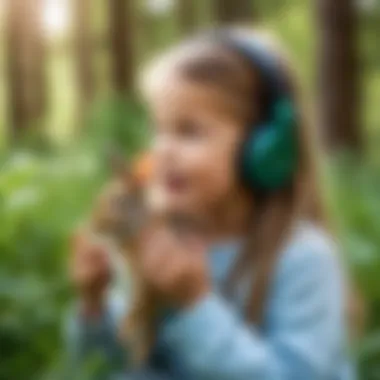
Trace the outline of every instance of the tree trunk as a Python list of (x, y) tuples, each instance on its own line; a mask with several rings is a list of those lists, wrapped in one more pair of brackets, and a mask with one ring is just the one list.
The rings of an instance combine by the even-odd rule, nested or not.
[(34, 119), (43, 117), (46, 110), (47, 97), (46, 90), (47, 85), (46, 70), (46, 55), (45, 32), (43, 28), (43, 14), (44, 0), (29, 0), (23, 2), (29, 4), (29, 15), (30, 21), (28, 34), (29, 38), (28, 45), (29, 43), (30, 55), (29, 66), (30, 66), (28, 86), (28, 92), (30, 99), (30, 118)]
[(192, 0), (179, 0), (177, 4), (178, 8), (178, 15), (179, 29), (183, 35), (188, 35), (194, 32), (196, 28), (196, 3)]
[(9, 96), (8, 95), (9, 103), (8, 107), (9, 113), (9, 123), (11, 127), (11, 133), (13, 136), (17, 134), (19, 130), (25, 129), (26, 125), (26, 116), (25, 103), (23, 95), (23, 82), (21, 78), (22, 68), (22, 56), (21, 58), (22, 44), (20, 22), (22, 11), (22, 0), (8, 0), (7, 29), (7, 55), (6, 53), (7, 60)]
[(10, 114), (11, 136), (15, 138), (23, 133), (31, 125), (31, 121), (42, 116), (46, 105), (46, 74), (44, 65), (45, 51), (44, 37), (42, 26), (42, 0), (10, 0), (8, 4), (7, 27), (7, 44), (9, 100), (10, 103), (8, 107)]
[(74, 6), (73, 12), (74, 26), (74, 43), (76, 66), (76, 74), (81, 106), (86, 107), (93, 100), (95, 83), (95, 78), (93, 62), (93, 49), (94, 41), (92, 40), (91, 21), (90, 13), (91, 9), (91, 0), (73, 0)]
[(356, 47), (357, 29), (357, 23), (355, 11), (355, 5), (353, 0), (317, 0), (318, 28), (320, 32), (319, 41), (319, 76), (318, 80), (319, 86), (320, 120), (326, 141), (330, 148), (348, 147), (359, 150), (362, 144), (359, 117), (359, 73)]
[(252, 0), (215, 0), (215, 14), (217, 22), (222, 25), (228, 24), (247, 23), (251, 23), (255, 18)]
[(133, 91), (134, 80), (134, 58), (132, 14), (133, 7), (132, 0), (109, 0), (110, 29), (111, 51), (111, 62), (112, 82), (114, 89), (117, 93), (125, 94)]

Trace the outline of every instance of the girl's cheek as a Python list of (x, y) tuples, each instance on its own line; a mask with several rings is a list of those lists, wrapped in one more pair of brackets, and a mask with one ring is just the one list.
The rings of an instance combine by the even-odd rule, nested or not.
[(213, 203), (218, 202), (222, 202), (225, 198), (233, 189), (235, 184), (231, 175), (227, 167), (218, 167), (215, 165), (210, 171), (210, 172), (205, 178), (205, 186), (204, 193), (207, 198)]

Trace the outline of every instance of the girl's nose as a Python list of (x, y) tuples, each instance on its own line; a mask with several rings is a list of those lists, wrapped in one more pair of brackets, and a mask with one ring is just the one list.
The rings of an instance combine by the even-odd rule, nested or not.
[(160, 162), (166, 162), (169, 164), (176, 158), (178, 149), (178, 145), (173, 137), (169, 135), (165, 134), (166, 135), (159, 136), (156, 140), (153, 147), (154, 158)]

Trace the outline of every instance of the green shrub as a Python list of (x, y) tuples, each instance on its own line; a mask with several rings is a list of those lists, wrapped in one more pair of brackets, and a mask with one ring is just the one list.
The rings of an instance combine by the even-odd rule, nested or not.
[(330, 163), (328, 171), (329, 189), (329, 201), (330, 209), (336, 224), (343, 250), (358, 286), (363, 294), (368, 310), (369, 318), (364, 338), (359, 344), (357, 353), (361, 379), (370, 380), (379, 379), (380, 367), (380, 238), (379, 230), (380, 216), (380, 167), (377, 161), (361, 160), (354, 157), (344, 157)]
[(107, 162), (110, 148), (128, 157), (136, 152), (146, 138), (143, 131), (143, 114), (137, 104), (124, 102), (120, 99), (112, 99), (96, 107), (89, 124), (75, 144), (60, 150), (53, 147), (41, 150), (37, 139), (29, 139), (21, 145), (28, 146), (30, 150), (18, 148), (0, 159), (0, 250), (1, 254), (0, 277), (0, 359), (0, 380), (40, 379), (43, 373), (59, 360), (61, 353), (61, 325), (69, 294), (66, 270), (66, 262), (69, 250), (69, 239), (72, 232), (85, 216), (100, 187), (106, 180), (110, 167)]

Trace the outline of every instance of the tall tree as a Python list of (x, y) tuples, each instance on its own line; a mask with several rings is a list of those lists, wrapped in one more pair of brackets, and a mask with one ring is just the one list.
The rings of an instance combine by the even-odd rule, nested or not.
[(133, 8), (133, 4), (132, 0), (109, 0), (110, 29), (111, 51), (112, 81), (115, 91), (124, 94), (133, 91), (134, 65), (133, 27), (133, 18), (132, 14)]
[(42, 116), (45, 109), (46, 101), (46, 76), (44, 54), (45, 50), (44, 35), (42, 25), (42, 20), (43, 0), (12, 0), (8, 2), (7, 27), (7, 51), (8, 65), (9, 106), (11, 131), (14, 138), (19, 135), (28, 128), (33, 120)]
[(23, 32), (24, 26), (23, 19), (25, 15), (22, 0), (10, 0), (7, 4), (7, 60), (9, 96), (9, 103), (8, 107), (10, 115), (9, 123), (11, 127), (11, 134), (14, 137), (27, 127), (28, 115), (27, 105), (25, 95), (25, 84), (23, 80), (24, 74), (24, 59), (22, 55), (24, 45)]
[(28, 92), (30, 99), (30, 115), (31, 119), (40, 118), (43, 116), (46, 109), (47, 101), (46, 87), (47, 83), (46, 76), (46, 34), (43, 25), (43, 18), (44, 0), (25, 0), (24, 3), (27, 9), (29, 22), (27, 24), (27, 32), (26, 34), (28, 39), (27, 43), (30, 56), (28, 64), (29, 68), (28, 73)]
[(91, 27), (91, 0), (73, 0), (74, 36), (74, 43), (76, 63), (76, 73), (80, 96), (80, 104), (86, 106), (93, 99), (95, 82), (95, 76), (93, 62), (93, 43)]
[(194, 0), (180, 0), (177, 2), (178, 12), (178, 16), (179, 28), (182, 32), (182, 33), (186, 35), (192, 33), (196, 28), (196, 4)]
[(347, 147), (359, 150), (362, 142), (360, 130), (359, 112), (360, 108), (359, 101), (359, 72), (356, 46), (357, 30), (357, 24), (355, 4), (354, 0), (317, 0), (317, 13), (319, 36), (319, 96), (321, 124), (328, 144), (331, 148), (340, 147)]
[(225, 24), (246, 23), (253, 22), (255, 14), (254, 13), (253, 4), (252, 0), (215, 0), (215, 13), (216, 19), (219, 24)]

